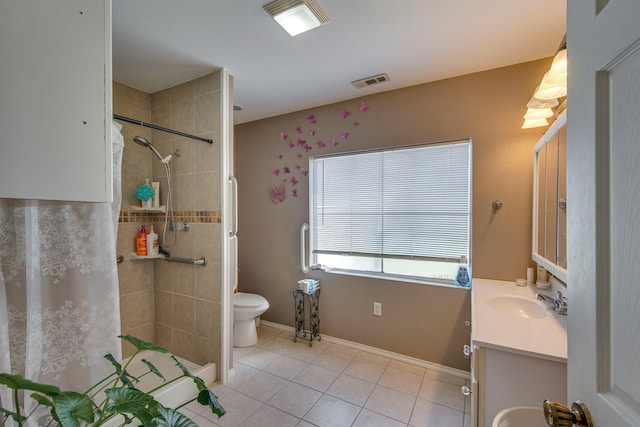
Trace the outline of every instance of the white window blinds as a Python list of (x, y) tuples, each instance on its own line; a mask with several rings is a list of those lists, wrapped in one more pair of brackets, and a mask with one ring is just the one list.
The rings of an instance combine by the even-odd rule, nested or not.
[(312, 251), (316, 254), (326, 254), (389, 258), (402, 258), (457, 262), (463, 254), (469, 256), (470, 210), (470, 141), (458, 141), (387, 150), (311, 158), (311, 215)]

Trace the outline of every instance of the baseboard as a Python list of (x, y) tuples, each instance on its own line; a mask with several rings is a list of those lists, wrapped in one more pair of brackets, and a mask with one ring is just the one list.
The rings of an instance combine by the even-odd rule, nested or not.
[[(399, 361), (409, 363), (439, 372), (466, 379), (470, 379), (470, 373), (465, 371), (426, 361), (397, 353), (362, 344), (338, 338), (323, 334), (321, 334), (322, 340), (367, 352), (386, 357)], [(294, 333), (294, 328), (290, 326), (280, 324), (264, 320), (261, 320), (261, 324), (288, 332)]]

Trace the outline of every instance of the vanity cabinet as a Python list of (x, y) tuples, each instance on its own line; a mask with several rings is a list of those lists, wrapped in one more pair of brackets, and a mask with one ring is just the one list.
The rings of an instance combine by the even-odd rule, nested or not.
[(567, 376), (567, 363), (530, 356), (506, 350), (482, 346), (475, 346), (473, 352), (473, 361), (474, 365), (472, 382), (476, 384), (475, 396), (477, 400), (474, 405), (477, 411), (476, 424), (471, 424), (477, 427), (491, 427), (493, 420), (498, 413), (504, 409), (516, 406), (540, 406), (540, 418), (543, 422), (543, 415), (542, 402), (546, 399), (558, 402), (566, 402), (567, 396), (566, 380)]
[(567, 345), (566, 318), (546, 308), (542, 302), (536, 300), (534, 287), (519, 287), (512, 282), (475, 278), (472, 292), (471, 353), (471, 388), (462, 392), (471, 392), (472, 427), (491, 427), (494, 418), (502, 410), (516, 406), (532, 406), (540, 408), (540, 425), (544, 425), (542, 402), (547, 399), (562, 403), (567, 402)]
[(567, 281), (566, 224), (566, 206), (567, 202), (566, 187), (566, 109), (552, 125), (537, 143), (534, 149), (534, 168), (532, 259), (566, 284)]
[(29, 1), (0, 1), (0, 115), (0, 136), (2, 151), (0, 158), (0, 198), (108, 202), (112, 200), (112, 159), (111, 136), (112, 109), (111, 42), (111, 0), (29, 0)]

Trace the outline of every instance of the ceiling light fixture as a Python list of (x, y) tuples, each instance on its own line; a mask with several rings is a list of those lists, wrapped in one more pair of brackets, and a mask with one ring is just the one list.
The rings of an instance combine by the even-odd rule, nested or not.
[(558, 98), (567, 97), (567, 52), (566, 35), (565, 35), (554, 57), (551, 67), (545, 74), (540, 84), (536, 89), (532, 98), (527, 104), (528, 110), (524, 117), (525, 121), (522, 127), (523, 129), (544, 126), (550, 124), (544, 119), (562, 111), (555, 112), (551, 109), (556, 107), (559, 103)]
[(328, 17), (320, 7), (315, 0), (275, 0), (263, 6), (264, 10), (272, 16), (292, 37), (320, 26), (329, 22)]

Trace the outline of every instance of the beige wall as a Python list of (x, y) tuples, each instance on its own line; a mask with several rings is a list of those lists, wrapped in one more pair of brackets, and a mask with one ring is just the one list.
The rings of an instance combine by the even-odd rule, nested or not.
[[(155, 260), (134, 261), (126, 260), (120, 266), (121, 304), (123, 331), (150, 340), (169, 349), (177, 355), (198, 363), (215, 362), (220, 366), (221, 308), (221, 250), (220, 213), (221, 209), (220, 84), (220, 73), (217, 72), (151, 95), (146, 94), (120, 84), (114, 84), (114, 113), (214, 140), (214, 145), (134, 125), (125, 125), (125, 149), (123, 159), (123, 196), (121, 220), (118, 239), (119, 253), (132, 253), (135, 235), (141, 224), (154, 224), (163, 246), (162, 237), (164, 214), (147, 215), (129, 212), (129, 206), (136, 203), (134, 189), (148, 177), (161, 183), (161, 204), (166, 204), (168, 188), (164, 168), (149, 150), (132, 142), (133, 136), (140, 135), (150, 140), (164, 156), (180, 148), (182, 156), (171, 161), (173, 205), (177, 224), (189, 222), (190, 231), (178, 231), (174, 246), (165, 248), (175, 257), (197, 259), (205, 256), (208, 262), (206, 267)], [(140, 109), (129, 109), (130, 99), (141, 105)], [(167, 241), (171, 234), (167, 231)]]
[[(300, 277), (299, 230), (301, 222), (308, 222), (308, 178), (300, 179), (297, 198), (292, 197), (290, 182), (285, 201), (276, 205), (270, 201), (269, 186), (279, 183), (281, 177), (271, 175), (271, 168), (283, 163), (275, 157), (282, 153), (290, 163), (291, 151), (279, 137), (282, 131), (295, 138), (297, 125), (303, 128), (305, 137), (313, 146), (310, 155), (463, 138), (473, 138), (473, 276), (509, 280), (526, 276), (526, 268), (532, 265), (530, 253), (531, 243), (532, 155), (534, 145), (545, 129), (520, 130), (527, 102), (550, 63), (550, 59), (536, 61), (369, 96), (236, 126), (235, 131), (235, 165), (239, 188), (239, 286), (242, 291), (260, 293), (270, 301), (271, 308), (262, 316), (268, 320), (287, 325), (293, 325), (293, 301), (291, 293)], [(469, 330), (463, 322), (470, 319), (470, 296), (467, 290), (363, 278), (318, 272), (307, 275), (321, 280), (320, 314), (321, 333), (369, 345), (459, 369), (469, 370), (469, 364), (462, 354), (462, 346), (469, 342)], [(316, 119), (317, 134), (311, 138), (305, 131), (311, 128), (308, 118), (312, 113)], [(373, 301), (382, 302), (382, 317), (373, 317), (372, 312)], [(494, 213), (490, 203), (497, 198), (504, 203), (503, 208)], [(338, 113), (343, 106), (353, 113), (343, 120)], [(363, 100), (371, 110), (363, 114), (357, 109)], [(314, 141), (322, 138), (327, 148), (318, 149)], [(343, 130), (352, 132), (346, 141), (338, 136)], [(338, 137), (339, 145), (334, 148), (330, 143), (332, 135)], [(298, 163), (308, 168), (306, 152)], [(354, 120), (361, 122), (357, 128), (351, 124)]]

